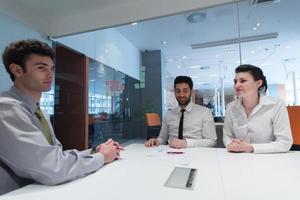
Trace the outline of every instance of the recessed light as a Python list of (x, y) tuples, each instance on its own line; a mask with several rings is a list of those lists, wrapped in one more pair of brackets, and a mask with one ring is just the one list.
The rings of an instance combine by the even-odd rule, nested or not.
[(261, 66), (268, 66), (273, 65), (273, 63), (262, 63)]
[(276, 44), (275, 43), (274, 48), (276, 48), (280, 47), (280, 44)]
[(162, 44), (167, 44), (167, 42), (165, 41), (161, 41)]
[(139, 23), (135, 22), (132, 22), (131, 25), (133, 26), (135, 26)]
[(187, 59), (187, 56), (182, 56), (182, 59)]
[(202, 66), (201, 65), (200, 70), (205, 70), (210, 69), (210, 66)]
[(227, 54), (232, 54), (236, 51), (234, 50), (225, 50), (224, 53)]
[(196, 85), (202, 85), (206, 83), (203, 82), (195, 82)]
[(168, 59), (169, 62), (173, 62), (174, 60), (175, 59), (170, 59), (172, 58)]
[(200, 12), (195, 12), (187, 16), (187, 21), (191, 23), (198, 23), (204, 21), (206, 18), (206, 13)]
[(193, 65), (195, 66), (190, 66), (187, 68), (193, 69), (200, 68), (200, 66), (198, 65)]
[(256, 25), (254, 28), (253, 26), (253, 30), (256, 31), (257, 29)]
[(257, 21), (256, 26), (259, 27), (260, 25), (259, 21), (258, 23)]

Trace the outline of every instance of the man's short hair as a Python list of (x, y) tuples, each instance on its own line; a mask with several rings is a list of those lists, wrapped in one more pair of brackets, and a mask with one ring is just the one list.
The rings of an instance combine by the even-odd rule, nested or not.
[(8, 45), (5, 49), (2, 56), (3, 63), (5, 66), (6, 70), (9, 74), (12, 81), (14, 81), (15, 77), (11, 72), (9, 68), (10, 65), (14, 63), (22, 67), (23, 71), (26, 72), (26, 68), (25, 64), (29, 56), (32, 54), (49, 57), (53, 60), (54, 60), (55, 55), (54, 51), (47, 43), (43, 42), (33, 39), (29, 39), (25, 40), (22, 40), (13, 42)]
[(176, 84), (182, 83), (186, 83), (188, 84), (190, 89), (192, 90), (193, 88), (193, 82), (191, 78), (187, 76), (177, 76), (174, 81), (174, 89), (176, 86)]

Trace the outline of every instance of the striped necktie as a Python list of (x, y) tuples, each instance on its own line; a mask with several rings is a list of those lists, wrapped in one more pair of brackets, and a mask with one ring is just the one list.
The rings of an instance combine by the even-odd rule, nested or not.
[(39, 120), (44, 131), (43, 132), (44, 135), (49, 143), (50, 144), (52, 145), (53, 143), (51, 135), (51, 131), (49, 127), (48, 123), (41, 110), (40, 111), (40, 107), (38, 106), (35, 112), (35, 113)]

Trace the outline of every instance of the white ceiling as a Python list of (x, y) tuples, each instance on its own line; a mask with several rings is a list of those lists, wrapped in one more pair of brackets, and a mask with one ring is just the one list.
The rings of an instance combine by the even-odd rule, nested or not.
[[(224, 74), (226, 88), (232, 88), (235, 67), (239, 66), (239, 48), (238, 44), (227, 45), (193, 50), (190, 45), (199, 43), (212, 42), (221, 40), (238, 38), (237, 4), (228, 4), (201, 10), (201, 12), (206, 13), (206, 19), (199, 23), (190, 23), (185, 19), (192, 12), (141, 22), (134, 26), (130, 25), (121, 26), (116, 28), (120, 33), (141, 50), (155, 50), (160, 49), (166, 57), (166, 62), (167, 72), (166, 78), (184, 74), (193, 77), (195, 83), (200, 87), (208, 88), (218, 86), (220, 74)], [(300, 16), (299, 12), (300, 4), (300, 0), (282, 0), (274, 3), (251, 6), (248, 0), (238, 4), (239, 9), (240, 33), (241, 37), (252, 36), (277, 32), (280, 36), (275, 39), (263, 40), (241, 44), (241, 55), (243, 63), (248, 63), (257, 65), (263, 68), (269, 83), (287, 83), (287, 89), (291, 89), (291, 76), (287, 77), (287, 73), (291, 71), (296, 71), (297, 82), (300, 82), (300, 70), (299, 66), (300, 62)], [(208, 67), (211, 69), (201, 70), (199, 67)], [(252, 29), (259, 23), (256, 31)], [(166, 44), (162, 44), (161, 41), (166, 41)]]
[(94, 30), (97, 30), (118, 25), (126, 24), (130, 22), (154, 18), (160, 16), (164, 16), (189, 10), (202, 8), (227, 2), (231, 2), (234, 0), (149, 0), (0, 0), (0, 12), (16, 18), (28, 25), (52, 37), (57, 37)]

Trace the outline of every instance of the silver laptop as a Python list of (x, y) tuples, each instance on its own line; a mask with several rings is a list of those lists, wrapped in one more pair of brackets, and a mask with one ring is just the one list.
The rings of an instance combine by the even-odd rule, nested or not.
[(175, 167), (171, 174), (167, 180), (165, 184), (165, 186), (170, 187), (172, 187), (184, 189), (193, 189), (197, 172), (197, 169), (193, 168), (179, 167)]

